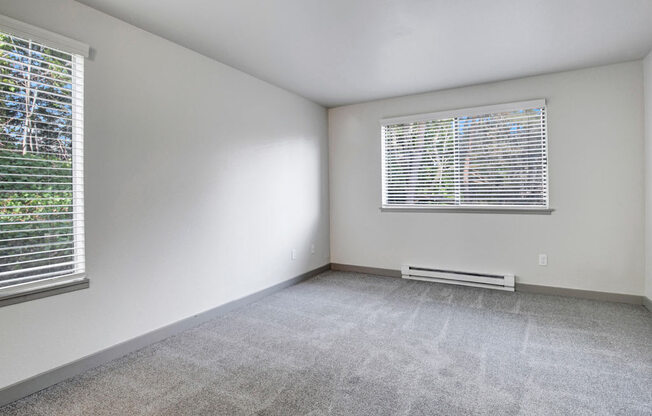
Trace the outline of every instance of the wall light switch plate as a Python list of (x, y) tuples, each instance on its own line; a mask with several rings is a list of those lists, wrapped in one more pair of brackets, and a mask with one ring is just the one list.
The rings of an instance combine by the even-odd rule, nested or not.
[(291, 259), (294, 260), (297, 258), (297, 251), (296, 249), (292, 249), (291, 254)]
[(315, 246), (314, 244), (315, 243), (311, 244), (310, 249), (311, 254), (315, 254)]

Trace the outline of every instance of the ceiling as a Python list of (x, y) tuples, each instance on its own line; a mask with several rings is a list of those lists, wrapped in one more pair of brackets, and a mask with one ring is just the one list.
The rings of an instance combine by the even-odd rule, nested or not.
[(245, 0), (78, 0), (86, 4), (160, 36), (329, 107), (369, 100), (637, 59), (644, 57), (652, 47), (652, 0)]

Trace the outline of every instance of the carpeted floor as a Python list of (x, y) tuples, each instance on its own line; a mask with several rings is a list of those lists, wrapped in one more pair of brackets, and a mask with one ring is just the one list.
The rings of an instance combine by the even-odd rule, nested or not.
[(489, 414), (494, 415), (652, 415), (652, 314), (640, 306), (531, 294), (502, 292), (329, 271), (313, 279), (284, 290), (251, 305), (122, 358), (0, 409), (2, 415), (437, 415)]

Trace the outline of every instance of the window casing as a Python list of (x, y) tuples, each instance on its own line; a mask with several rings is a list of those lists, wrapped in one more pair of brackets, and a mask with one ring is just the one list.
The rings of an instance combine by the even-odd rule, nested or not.
[(382, 132), (382, 207), (408, 209), (478, 209), (549, 210), (548, 181), (548, 150), (545, 100), (530, 101), (386, 119), (381, 120)]
[[(47, 38), (48, 32), (35, 28), (36, 37), (29, 36), (31, 27), (3, 16), (0, 20), (0, 305), (45, 296), (45, 293), (88, 284), (85, 274), (83, 144), (83, 85), (84, 55), (48, 46), (46, 42), (32, 40)], [(53, 33), (54, 44), (59, 45), (66, 40)], [(78, 42), (70, 40), (73, 46), (79, 46)]]

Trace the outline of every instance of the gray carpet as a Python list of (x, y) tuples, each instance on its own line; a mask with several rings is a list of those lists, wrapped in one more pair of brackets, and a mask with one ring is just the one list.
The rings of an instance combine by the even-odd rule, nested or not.
[(494, 415), (652, 415), (652, 314), (640, 306), (520, 293), (510, 293), (329, 271), (313, 279), (284, 290), (251, 305), (33, 395), (0, 410), (1, 415), (453, 415), (489, 414)]

